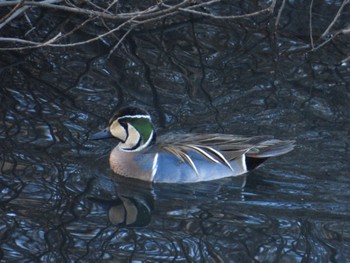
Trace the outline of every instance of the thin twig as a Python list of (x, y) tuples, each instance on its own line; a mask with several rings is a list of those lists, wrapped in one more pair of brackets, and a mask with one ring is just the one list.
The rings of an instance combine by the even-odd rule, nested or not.
[(79, 24), (74, 28), (70, 31), (66, 33), (64, 33), (60, 39), (66, 38), (71, 35), (75, 32), (82, 28), (88, 23), (94, 20), (96, 20), (96, 17), (92, 17), (87, 19), (86, 20)]
[(20, 47), (4, 48), (0, 48), (0, 50), (22, 50), (26, 49), (37, 48), (46, 46), (55, 47), (72, 47), (76, 46), (90, 43), (100, 39), (116, 31), (121, 29), (121, 28), (132, 21), (134, 19), (129, 19), (112, 30), (93, 38), (83, 41), (67, 44), (54, 44), (52, 40), (57, 40), (57, 36), (51, 39), (44, 43), (29, 41), (17, 38), (6, 38), (0, 37), (0, 42), (2, 41), (11, 42), (15, 42), (29, 45), (31, 46)]
[(43, 42), (42, 46), (46, 46), (51, 44), (52, 43), (53, 43), (59, 38), (63, 35), (62, 34), (60, 31), (56, 36), (50, 39), (44, 43)]
[(320, 44), (314, 47), (311, 51), (315, 51), (324, 46), (331, 41), (340, 34), (341, 34), (341, 31), (336, 32), (335, 34), (333, 34), (327, 39)]
[(127, 32), (123, 34), (123, 35), (117, 43), (110, 51), (107, 57), (108, 60), (110, 57), (119, 46), (128, 34), (132, 31), (135, 26), (131, 26)]
[(339, 35), (341, 35), (350, 34), (350, 25), (349, 27), (339, 30), (333, 34), (327, 39), (317, 46), (312, 49), (311, 51), (315, 51), (324, 46), (328, 43), (334, 39)]
[(104, 13), (108, 14), (109, 15), (114, 15), (107, 10), (110, 8), (105, 8), (101, 7), (89, 0), (85, 1), (93, 7), (99, 10)]
[[(0, 37), (0, 42), (8, 42), (19, 43), (29, 45), (39, 46), (37, 45), (41, 44), (40, 42), (36, 42), (22, 39), (18, 38), (2, 37)], [(14, 48), (0, 48), (0, 50), (18, 50), (22, 48), (12, 47)]]
[(340, 33), (345, 35), (346, 34), (350, 34), (350, 26), (344, 29), (340, 30)]
[(341, 14), (342, 11), (345, 6), (345, 5), (349, 3), (349, 0), (344, 0), (337, 13), (333, 20), (329, 25), (325, 31), (323, 33), (320, 38), (321, 39), (322, 39), (327, 35), (328, 35), (330, 30), (336, 22)]
[[(159, 10), (159, 6), (157, 5), (152, 6), (152, 8), (147, 8), (148, 12), (140, 11), (127, 13), (115, 14), (111, 14), (104, 12), (94, 10), (81, 8), (74, 6), (60, 5), (56, 4), (63, 0), (46, 0), (44, 1), (37, 2), (33, 1), (24, 1), (23, 5), (25, 6), (46, 8), (56, 10), (60, 10), (68, 12), (91, 16), (97, 16), (101, 18), (115, 20), (127, 20), (137, 15), (141, 12), (143, 13), (142, 18), (148, 18), (154, 16), (161, 15), (165, 12), (172, 12), (172, 9), (176, 9), (190, 3), (192, 0), (184, 0), (180, 3), (176, 5), (171, 9), (167, 10)], [(9, 6), (18, 4), (19, 1), (8, 1), (4, 2), (0, 2), (0, 6)]]
[(285, 6), (286, 0), (283, 0), (280, 8), (279, 9), (276, 19), (275, 24), (275, 32), (277, 32), (279, 23), (281, 16), (283, 10)]
[(109, 8), (110, 10), (113, 6), (114, 5), (120, 0), (115, 0), (104, 10), (109, 11)]
[[(19, 0), (14, 0), (12, 1), (1, 1), (0, 3), (0, 7), (5, 6), (10, 6), (17, 5), (19, 3), (24, 3), (27, 1)], [(63, 0), (45, 0), (41, 2), (50, 3), (56, 3), (63, 2)]]
[(314, 49), (313, 33), (312, 19), (312, 15), (313, 1), (315, 0), (311, 0), (309, 11), (309, 29), (310, 41), (312, 49)]
[[(0, 29), (7, 25), (10, 22), (25, 12), (29, 7), (25, 6), (21, 6), (23, 7), (17, 8), (16, 9), (11, 11), (11, 15), (6, 18), (5, 21), (0, 24)], [(15, 6), (17, 7), (19, 5)], [(15, 12), (12, 12), (13, 11)]]
[(0, 23), (1, 23), (7, 19), (9, 17), (18, 9), (20, 8), (18, 7), (21, 7), (24, 1), (25, 0), (22, 0), (10, 10), (10, 12), (0, 19)]
[(32, 28), (28, 30), (24, 35), (25, 36), (29, 35), (30, 33), (36, 29), (35, 25), (34, 27), (31, 21), (26, 12), (25, 11), (24, 16), (28, 23), (31, 27)]
[(135, 16), (124, 22), (117, 27), (107, 32), (90, 39), (83, 41), (67, 44), (54, 44), (53, 42), (59, 38), (57, 37), (61, 37), (62, 35), (61, 33), (55, 37), (49, 40), (44, 43), (40, 43), (31, 41), (27, 41), (22, 39), (16, 38), (6, 38), (0, 37), (0, 41), (7, 42), (15, 42), (29, 45), (31, 46), (22, 47), (0, 48), (0, 50), (22, 50), (32, 48), (37, 48), (46, 46), (55, 47), (71, 47), (90, 43), (100, 39), (109, 35), (119, 30), (123, 27), (131, 23), (145, 12), (148, 12), (148, 9), (145, 10), (140, 12)]
[(212, 0), (210, 1), (201, 3), (192, 5), (186, 8), (190, 9), (193, 9), (204, 6), (208, 6), (214, 3), (220, 2), (223, 0)]
[[(220, 16), (214, 15), (212, 14), (199, 11), (193, 10), (189, 8), (179, 8), (179, 10), (185, 12), (194, 14), (215, 19), (230, 19), (230, 20), (234, 19), (238, 19), (251, 17), (263, 14), (264, 13), (271, 13), (273, 10), (277, 0), (273, 0), (270, 6), (264, 9), (262, 9), (258, 11), (246, 14), (240, 15)], [(171, 7), (170, 5), (163, 4), (164, 6)], [(215, 2), (217, 1), (213, 1), (211, 2)]]
[(350, 54), (347, 58), (343, 59), (340, 63), (341, 64), (345, 63), (350, 60)]

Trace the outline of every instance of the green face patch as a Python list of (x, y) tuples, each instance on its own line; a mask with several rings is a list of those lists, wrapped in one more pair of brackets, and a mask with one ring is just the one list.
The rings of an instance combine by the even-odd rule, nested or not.
[(139, 117), (135, 118), (131, 117), (127, 117), (122, 119), (123, 122), (129, 123), (139, 132), (142, 137), (142, 143), (146, 143), (149, 139), (152, 133), (153, 129), (153, 127), (149, 118), (143, 117)]

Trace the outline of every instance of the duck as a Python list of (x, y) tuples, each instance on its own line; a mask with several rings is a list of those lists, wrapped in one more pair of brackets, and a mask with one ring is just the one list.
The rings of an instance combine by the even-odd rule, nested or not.
[(259, 166), (269, 158), (283, 155), (293, 150), (295, 146), (295, 140), (279, 140), (270, 135), (256, 136), (246, 136), (217, 133), (206, 134), (202, 133), (170, 133), (157, 136), (150, 114), (145, 110), (138, 107), (128, 106), (117, 111), (111, 118), (106, 128), (92, 135), (90, 139), (94, 140), (114, 138), (115, 146), (109, 155), (109, 164), (114, 173), (120, 176), (155, 183), (192, 183), (215, 180), (227, 177), (243, 175)]

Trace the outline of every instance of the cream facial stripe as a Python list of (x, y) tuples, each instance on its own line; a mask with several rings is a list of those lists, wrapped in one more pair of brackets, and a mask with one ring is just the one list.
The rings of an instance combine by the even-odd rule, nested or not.
[(124, 142), (125, 142), (127, 138), (127, 134), (125, 128), (121, 126), (119, 122), (117, 121), (115, 121), (111, 124), (110, 129), (109, 129), (113, 136), (119, 139)]
[(127, 125), (128, 135), (125, 142), (121, 145), (123, 148), (123, 150), (130, 151), (131, 151), (135, 150), (138, 144), (140, 143), (141, 137), (140, 133), (131, 125), (128, 123)]

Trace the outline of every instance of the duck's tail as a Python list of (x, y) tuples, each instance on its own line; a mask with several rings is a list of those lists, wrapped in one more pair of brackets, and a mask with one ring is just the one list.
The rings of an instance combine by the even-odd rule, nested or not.
[(271, 157), (274, 157), (282, 155), (287, 153), (293, 150), (295, 146), (295, 141), (292, 140), (284, 141), (276, 139), (268, 139), (270, 140), (265, 140), (260, 142), (254, 147), (249, 150), (246, 154), (246, 165), (248, 170), (252, 170)]

